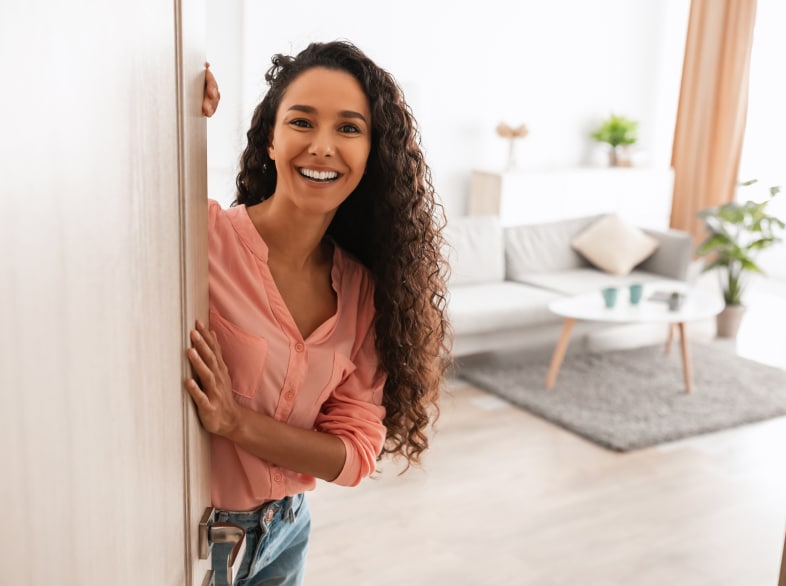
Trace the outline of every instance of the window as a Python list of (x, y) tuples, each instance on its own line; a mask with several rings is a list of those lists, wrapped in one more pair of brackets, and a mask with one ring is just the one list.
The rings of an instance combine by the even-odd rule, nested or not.
[[(739, 190), (737, 198), (761, 201), (768, 198), (768, 186), (779, 185), (783, 190), (768, 207), (771, 213), (786, 221), (786, 68), (783, 63), (786, 52), (786, 37), (783, 33), (783, 26), (786, 21), (786, 3), (781, 0), (758, 0), (751, 60), (749, 97), (746, 126), (739, 171), (739, 180), (759, 179), (757, 185)], [(786, 243), (781, 243), (762, 253), (760, 257), (762, 267), (770, 276), (786, 279)]]

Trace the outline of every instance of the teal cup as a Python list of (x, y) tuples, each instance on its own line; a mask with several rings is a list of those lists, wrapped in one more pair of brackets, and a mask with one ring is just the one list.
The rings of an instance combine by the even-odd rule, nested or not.
[(601, 292), (603, 297), (604, 303), (607, 308), (613, 308), (616, 303), (617, 297), (617, 288), (613, 287), (605, 287)]
[(631, 305), (637, 305), (640, 301), (642, 297), (643, 291), (643, 286), (640, 284), (631, 284), (629, 287), (629, 298)]

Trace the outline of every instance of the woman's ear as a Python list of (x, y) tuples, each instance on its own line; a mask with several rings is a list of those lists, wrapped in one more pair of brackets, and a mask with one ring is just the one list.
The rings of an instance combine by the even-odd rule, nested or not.
[(274, 149), (274, 148), (271, 142), (267, 148), (268, 155), (270, 159), (274, 161), (275, 160)]

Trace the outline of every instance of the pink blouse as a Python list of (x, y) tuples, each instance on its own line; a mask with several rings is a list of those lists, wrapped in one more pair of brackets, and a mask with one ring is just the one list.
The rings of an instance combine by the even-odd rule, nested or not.
[[(223, 210), (217, 201), (208, 200), (209, 231), (208, 235), (210, 326), (216, 333), (231, 376), (235, 398), (240, 404), (295, 426), (333, 434), (345, 442), (346, 458), (342, 471), (333, 482), (352, 487), (375, 470), (377, 456), (382, 449), (386, 431), (382, 422), (385, 412), (381, 404), (385, 376), (380, 367), (375, 347), (373, 281), (367, 269), (335, 245), (331, 278), (337, 297), (337, 312), (304, 340), (276, 286), (267, 263), (268, 248), (242, 205)], [(269, 464), (222, 437), (213, 435), (211, 439), (211, 467), (212, 501), (215, 507), (231, 510), (250, 510), (266, 502), (315, 488), (315, 478)]]

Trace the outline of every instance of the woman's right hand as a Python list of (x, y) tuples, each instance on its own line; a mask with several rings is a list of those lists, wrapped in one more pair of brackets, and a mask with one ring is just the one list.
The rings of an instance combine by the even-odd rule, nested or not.
[(221, 349), (215, 333), (207, 329), (201, 322), (197, 321), (195, 330), (191, 330), (191, 339), (193, 347), (187, 350), (187, 356), (201, 385), (193, 377), (186, 380), (186, 388), (196, 405), (201, 422), (208, 432), (226, 437), (233, 433), (239, 424), (241, 407), (234, 399), (230, 374), (222, 356)]
[(210, 64), (206, 61), (205, 66), (205, 80), (203, 97), (202, 110), (203, 114), (207, 117), (211, 117), (215, 112), (218, 106), (220, 99), (220, 94), (216, 80), (209, 68)]

